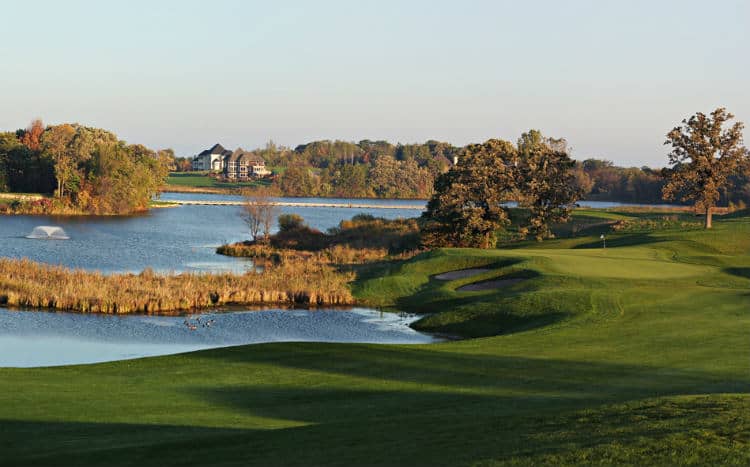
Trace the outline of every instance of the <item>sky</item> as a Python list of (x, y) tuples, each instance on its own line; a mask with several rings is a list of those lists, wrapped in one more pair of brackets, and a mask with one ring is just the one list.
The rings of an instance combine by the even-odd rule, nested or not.
[(131, 143), (140, 143), (156, 149), (172, 147), (179, 156), (190, 156), (218, 142), (229, 148), (263, 147), (268, 140), (291, 147), (316, 139), (371, 140), (411, 143), (434, 139), (461, 145), (497, 138), (515, 141), (522, 132), (532, 128), (569, 141), (574, 158), (602, 157), (624, 166), (663, 166), (666, 162), (665, 134), (685, 117), (722, 106), (750, 125), (750, 1), (626, 1), (407, 1), (155, 1), (39, 1), (3, 1), (0, 28), (0, 130), (26, 127), (34, 117), (48, 123), (74, 122), (109, 129)]

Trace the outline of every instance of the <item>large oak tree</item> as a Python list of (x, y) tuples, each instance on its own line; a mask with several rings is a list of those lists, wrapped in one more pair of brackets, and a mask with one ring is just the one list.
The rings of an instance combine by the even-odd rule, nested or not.
[(423, 242), (428, 246), (448, 246), (489, 248), (495, 245), (495, 232), (508, 223), (508, 216), (501, 203), (512, 198), (516, 188), (516, 180), (514, 163), (517, 153), (515, 146), (510, 142), (492, 139), (482, 144), (468, 145), (460, 157), (457, 166), (438, 177), (435, 183), (435, 193), (428, 203), (424, 217)]
[(736, 122), (725, 130), (723, 125), (735, 117), (724, 108), (717, 108), (709, 116), (699, 112), (687, 119), (683, 120), (681, 125), (674, 128), (667, 134), (665, 145), (671, 145), (672, 149), (668, 156), (671, 167), (664, 170), (666, 181), (663, 191), (664, 200), (673, 200), (678, 198), (684, 201), (694, 201), (696, 208), (705, 211), (705, 228), (712, 228), (712, 211), (719, 199), (721, 190), (728, 188), (729, 177), (748, 167), (748, 151), (743, 145), (742, 131), (744, 126), (742, 122)]
[(518, 161), (516, 165), (518, 176), (518, 199), (521, 206), (529, 209), (529, 220), (526, 228), (538, 241), (554, 237), (550, 227), (552, 223), (568, 222), (574, 204), (582, 195), (582, 190), (576, 179), (575, 163), (567, 154), (567, 144), (564, 139), (544, 138), (539, 130), (531, 130), (522, 135), (518, 142)]

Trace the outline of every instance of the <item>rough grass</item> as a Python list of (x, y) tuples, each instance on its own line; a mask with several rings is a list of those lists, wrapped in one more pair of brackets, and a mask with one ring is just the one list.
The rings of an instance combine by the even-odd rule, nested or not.
[[(603, 251), (597, 235), (539, 243), (523, 243), (502, 251), (444, 250), (362, 269), (353, 291), (358, 297), (380, 306), (435, 313), (420, 323), (421, 328), (479, 338), (422, 346), (400, 346), (291, 343), (236, 347), (165, 357), (82, 366), (30, 369), (0, 369), (0, 462), (9, 465), (482, 465), (750, 465), (750, 256), (750, 219), (737, 217), (718, 220), (713, 231), (614, 233)], [(501, 277), (524, 277), (528, 279), (504, 290), (456, 293), (459, 286)], [(454, 281), (435, 281), (434, 274), (471, 267), (490, 267), (488, 273)]]

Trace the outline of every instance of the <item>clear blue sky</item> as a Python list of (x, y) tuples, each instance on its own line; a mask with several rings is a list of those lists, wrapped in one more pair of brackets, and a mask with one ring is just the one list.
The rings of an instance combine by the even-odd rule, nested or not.
[(437, 139), (459, 144), (495, 137), (514, 140), (529, 127), (570, 140), (575, 158), (604, 157), (624, 165), (662, 165), (665, 161), (664, 134), (684, 117), (723, 105), (750, 125), (750, 3), (746, 1), (385, 1), (215, 1), (11, 2), (3, 5), (0, 32), (0, 129), (24, 128), (32, 118), (41, 117), (47, 123), (70, 121), (110, 129), (124, 139), (157, 148), (173, 147), (179, 155), (191, 155), (218, 141), (229, 147), (261, 147), (269, 138), (290, 146), (316, 139), (384, 139), (403, 143)]

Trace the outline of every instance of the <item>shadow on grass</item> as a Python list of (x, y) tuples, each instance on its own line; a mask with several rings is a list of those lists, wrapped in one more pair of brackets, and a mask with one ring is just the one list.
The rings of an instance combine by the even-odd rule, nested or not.
[(512, 411), (537, 408), (539, 398), (547, 396), (552, 400), (568, 399), (584, 403), (620, 400), (624, 395), (628, 398), (699, 392), (735, 392), (749, 389), (750, 378), (718, 381), (699, 371), (678, 370), (627, 364), (591, 362), (465, 353), (458, 353), (440, 345), (416, 346), (287, 343), (237, 347), (201, 352), (196, 357), (236, 363), (263, 363), (300, 370), (322, 372), (333, 375), (371, 378), (379, 384), (394, 385), (438, 386), (449, 398), (454, 391), (464, 392), (493, 390), (523, 394), (513, 406), (505, 408)]
[[(230, 375), (179, 389), (196, 402), (175, 408), (165, 399), (163, 410), (198, 410), (200, 417), (215, 411), (227, 417), (215, 419), (228, 428), (141, 423), (134, 417), (133, 423), (29, 421), (0, 420), (0, 464), (21, 465), (468, 465), (489, 459), (505, 461), (515, 457), (530, 458), (533, 465), (534, 456), (577, 451), (579, 445), (614, 442), (627, 446), (645, 438), (666, 437), (697, 428), (718, 410), (714, 405), (693, 403), (668, 412), (641, 406), (640, 399), (702, 393), (747, 391), (747, 381), (727, 380), (704, 373), (635, 365), (460, 354), (439, 346), (426, 348), (367, 345), (275, 344), (212, 350), (194, 354), (197, 366), (205, 359), (231, 364), (233, 373), (261, 364), (298, 371), (298, 382), (275, 383), (271, 380), (237, 384)], [(243, 428), (247, 415), (296, 422), (294, 426), (278, 429)], [(580, 410), (598, 410), (608, 403), (639, 403), (634, 410), (628, 408), (581, 414)], [(657, 420), (658, 427), (647, 425), (643, 418)], [(727, 409), (736, 416), (740, 408), (731, 405)]]
[[(747, 420), (736, 417), (750, 408), (746, 396), (707, 396), (649, 400), (577, 411), (570, 410), (511, 417), (495, 411), (496, 407), (513, 403), (513, 399), (461, 394), (448, 401), (422, 393), (403, 392), (396, 400), (405, 404), (396, 408), (378, 391), (273, 391), (269, 389), (227, 388), (216, 391), (196, 391), (196, 396), (252, 413), (286, 413), (294, 417), (306, 409), (305, 399), (313, 406), (322, 400), (339, 402), (340, 410), (320, 412), (312, 425), (275, 430), (204, 428), (167, 425), (54, 422), (0, 421), (4, 449), (0, 464), (11, 465), (327, 465), (480, 465), (510, 462), (514, 465), (649, 464), (676, 465), (691, 457), (711, 466), (723, 463), (747, 465), (748, 455), (733, 438), (750, 428)], [(371, 403), (368, 410), (337, 419), (351, 404)], [(430, 411), (409, 402), (430, 402)], [(250, 403), (253, 398), (267, 401), (271, 406)]]
[[(747, 465), (750, 458), (746, 450), (738, 449), (734, 437), (750, 428), (748, 421), (736, 416), (750, 409), (749, 398), (740, 396), (699, 396), (656, 400), (578, 411), (522, 417), (501, 417), (488, 410), (469, 418), (461, 417), (459, 411), (454, 418), (413, 413), (406, 406), (400, 418), (373, 418), (351, 422), (344, 420), (281, 430), (235, 430), (132, 424), (29, 422), (3, 419), (0, 432), (14, 440), (22, 433), (28, 434), (26, 456), (20, 456), (14, 445), (0, 460), (9, 465), (406, 465), (480, 465), (510, 462), (514, 465), (644, 464), (667, 465), (683, 464), (688, 459), (696, 459), (700, 465)], [(482, 407), (482, 397), (459, 397), (459, 407), (471, 402)], [(213, 398), (222, 401), (235, 394), (222, 394)], [(179, 439), (165, 438), (164, 433), (179, 435)], [(152, 436), (148, 441), (143, 440), (143, 433)]]
[[(519, 258), (510, 258), (494, 259), (488, 256), (487, 260), (487, 264), (480, 266), (474, 266), (436, 273), (429, 276), (430, 280), (429, 285), (435, 285), (436, 283), (443, 284), (457, 280), (465, 280), (470, 279), (475, 276), (481, 276), (482, 274), (486, 274), (495, 270), (513, 266), (522, 262), (523, 260)], [(438, 279), (436, 276), (450, 272), (456, 272), (474, 269), (488, 269), (489, 271), (479, 273), (472, 276), (471, 275), (463, 278), (449, 279)]]
[(725, 269), (724, 267), (723, 272), (736, 276), (746, 278), (750, 278), (750, 267), (730, 267)]
[[(666, 241), (666, 239), (655, 237), (649, 233), (634, 233), (632, 234), (623, 234), (606, 238), (606, 242), (607, 248), (612, 248), (632, 246), (637, 246), (660, 243)], [(573, 246), (572, 249), (599, 249), (603, 247), (603, 242), (600, 238), (595, 240)]]
[(548, 312), (532, 315), (519, 316), (512, 313), (497, 312), (491, 313), (480, 313), (469, 315), (462, 315), (458, 321), (444, 323), (439, 315), (435, 316), (430, 315), (413, 324), (413, 328), (422, 332), (432, 333), (437, 336), (462, 337), (468, 337), (473, 338), (498, 336), (528, 331), (554, 325), (563, 321), (572, 315), (561, 312)]
[[(245, 386), (190, 388), (191, 393), (212, 403), (252, 415), (305, 422), (312, 425), (287, 430), (300, 448), (294, 451), (314, 464), (331, 462), (332, 457), (376, 464), (471, 464), (485, 458), (504, 459), (530, 450), (521, 440), (535, 436), (535, 452), (558, 448), (559, 433), (571, 430), (568, 424), (590, 434), (566, 440), (580, 443), (588, 436), (612, 437), (600, 433), (601, 424), (613, 423), (609, 419), (593, 424), (591, 420), (571, 419), (566, 422), (554, 420), (555, 414), (599, 408), (603, 405), (659, 397), (711, 392), (739, 392), (748, 388), (747, 381), (718, 381), (707, 374), (644, 366), (540, 359), (457, 354), (417, 348), (399, 349), (378, 346), (323, 349), (301, 344), (287, 357), (269, 354), (268, 364), (288, 366), (296, 370), (321, 372), (334, 377), (332, 385), (302, 388)], [(240, 351), (233, 355), (240, 362), (249, 357), (252, 362), (264, 361), (263, 356)], [(353, 380), (341, 380), (335, 376), (368, 378), (349, 387)], [(630, 427), (637, 421), (624, 419), (615, 424)], [(626, 443), (633, 441), (626, 433), (616, 441)], [(316, 446), (312, 450), (301, 446)]]

